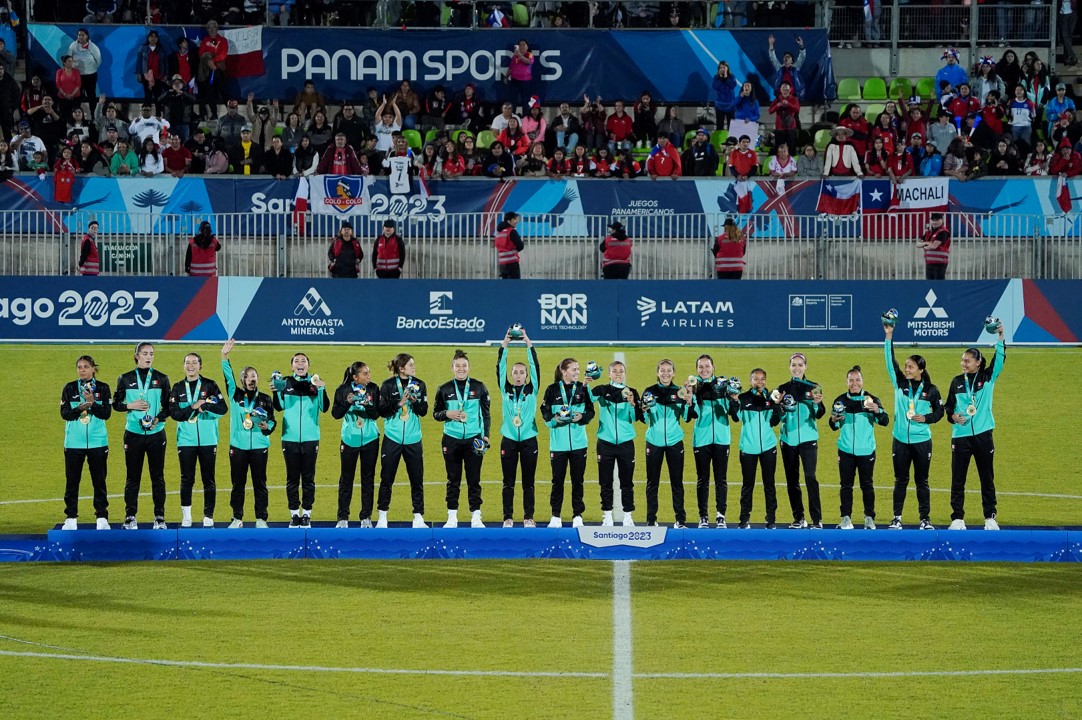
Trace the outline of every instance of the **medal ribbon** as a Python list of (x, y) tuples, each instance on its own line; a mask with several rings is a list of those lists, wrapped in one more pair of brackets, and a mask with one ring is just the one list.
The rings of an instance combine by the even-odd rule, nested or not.
[[(452, 381), (456, 397), (461, 405), (460, 410), (465, 411), (465, 398), (467, 394), (467, 390), (469, 385), (469, 378), (467, 377), (465, 381), (462, 393), (459, 393), (458, 383), (457, 379)], [(466, 420), (461, 421), (465, 424)]]
[[(976, 409), (978, 403), (972, 386), (966, 373), (963, 373), (963, 379), (966, 390), (969, 396), (969, 404)], [(974, 382), (978, 374), (974, 373)]]
[(185, 380), (185, 393), (189, 406), (191, 406), (199, 396), (199, 392), (201, 387), (201, 377), (196, 381), (195, 386), (194, 399), (192, 394), (190, 381)]
[(521, 405), (525, 398), (523, 391), (525, 387), (513, 386), (512, 401), (512, 409), (515, 416), (521, 416)]
[[(564, 405), (568, 406), (570, 408), (571, 403), (565, 391), (565, 383), (561, 382), (560, 387), (561, 396)], [(571, 383), (571, 391), (570, 396), (572, 400), (577, 392), (577, 382)]]
[[(406, 396), (405, 389), (401, 381), (401, 378), (396, 378), (396, 385), (400, 395), (400, 397), (405, 398)], [(411, 410), (411, 406), (409, 402), (407, 402), (406, 405), (400, 408), (400, 414), (404, 412), (408, 415)], [(409, 381), (407, 379), (407, 386)], [(403, 420), (406, 418), (402, 418)]]
[(915, 413), (915, 402), (916, 398), (920, 397), (923, 386), (923, 379), (914, 391), (911, 383), (910, 386), (911, 394), (909, 400), (909, 409)]

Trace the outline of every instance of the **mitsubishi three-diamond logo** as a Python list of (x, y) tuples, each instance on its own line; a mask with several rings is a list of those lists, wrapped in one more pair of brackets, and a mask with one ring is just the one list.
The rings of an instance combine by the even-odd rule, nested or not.
[(645, 326), (651, 315), (651, 314), (655, 312), (657, 307), (655, 300), (641, 295), (636, 304), (640, 314), (640, 326)]
[(914, 315), (914, 319), (922, 319), (927, 318), (929, 314), (938, 319), (945, 319), (949, 317), (947, 311), (940, 307), (934, 306), (938, 298), (934, 291), (930, 289), (924, 298), (927, 304), (926, 306), (918, 308)]

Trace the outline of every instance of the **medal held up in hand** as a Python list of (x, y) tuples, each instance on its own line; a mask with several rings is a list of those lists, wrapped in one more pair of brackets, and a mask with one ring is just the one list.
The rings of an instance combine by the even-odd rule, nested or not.
[(984, 327), (985, 331), (991, 334), (996, 334), (1001, 323), (1000, 319), (990, 315), (984, 319)]
[(508, 330), (508, 337), (512, 340), (520, 340), (524, 338), (525, 334), (522, 324), (518, 323), (513, 323)]
[(895, 327), (899, 318), (899, 313), (897, 309), (891, 308), (881, 315), (882, 324), (887, 327)]
[(845, 414), (846, 410), (846, 406), (843, 402), (839, 400), (834, 403), (832, 407), (833, 414), (837, 416), (841, 416)]
[(601, 377), (602, 371), (599, 365), (595, 361), (590, 361), (586, 364), (585, 373), (586, 377), (592, 380), (596, 380)]

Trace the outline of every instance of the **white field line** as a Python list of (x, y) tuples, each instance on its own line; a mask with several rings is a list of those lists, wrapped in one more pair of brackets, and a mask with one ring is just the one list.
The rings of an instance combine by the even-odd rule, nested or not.
[(630, 561), (613, 561), (613, 663), (612, 676), (613, 714), (614, 720), (634, 720), (633, 694), (632, 616), (630, 582)]
[(1070, 668), (999, 669), (979, 670), (907, 671), (873, 672), (832, 672), (779, 673), (765, 672), (733, 673), (640, 673), (634, 675), (635, 679), (858, 679), (932, 677), (1012, 676), (1051, 674), (1073, 674), (1082, 673), (1082, 668)]

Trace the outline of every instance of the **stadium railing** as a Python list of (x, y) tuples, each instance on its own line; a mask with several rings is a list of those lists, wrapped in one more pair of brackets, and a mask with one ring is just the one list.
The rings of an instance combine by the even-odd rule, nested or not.
[[(199, 222), (209, 219), (224, 248), (217, 259), (220, 275), (270, 277), (318, 277), (327, 275), (327, 250), (341, 220), (331, 215), (308, 216), (299, 228), (292, 213), (243, 213), (200, 216), (76, 211), (11, 211), (0, 214), (0, 275), (74, 275), (83, 230), (90, 219), (98, 220), (103, 272), (112, 275), (183, 275), (185, 249)], [(857, 216), (805, 215), (743, 217), (749, 233), (746, 279), (921, 279), (925, 273), (922, 255), (915, 243), (923, 228), (924, 214), (889, 214)], [(1012, 278), (1082, 279), (1082, 243), (1074, 220), (1066, 216), (954, 213), (947, 217), (953, 236), (948, 278), (972, 280)], [(501, 216), (493, 213), (462, 213), (438, 217), (399, 217), (399, 231), (407, 242), (406, 278), (482, 279), (497, 276), (492, 238)], [(619, 217), (633, 242), (631, 279), (704, 279), (713, 277), (713, 260), (709, 251), (727, 215), (718, 213)], [(518, 227), (526, 246), (522, 256), (523, 277), (539, 279), (591, 279), (600, 277), (600, 242), (612, 217), (597, 215), (524, 215)], [(383, 218), (372, 217), (367, 231), (364, 219), (354, 220), (365, 255), (361, 277), (372, 277), (371, 246)]]

